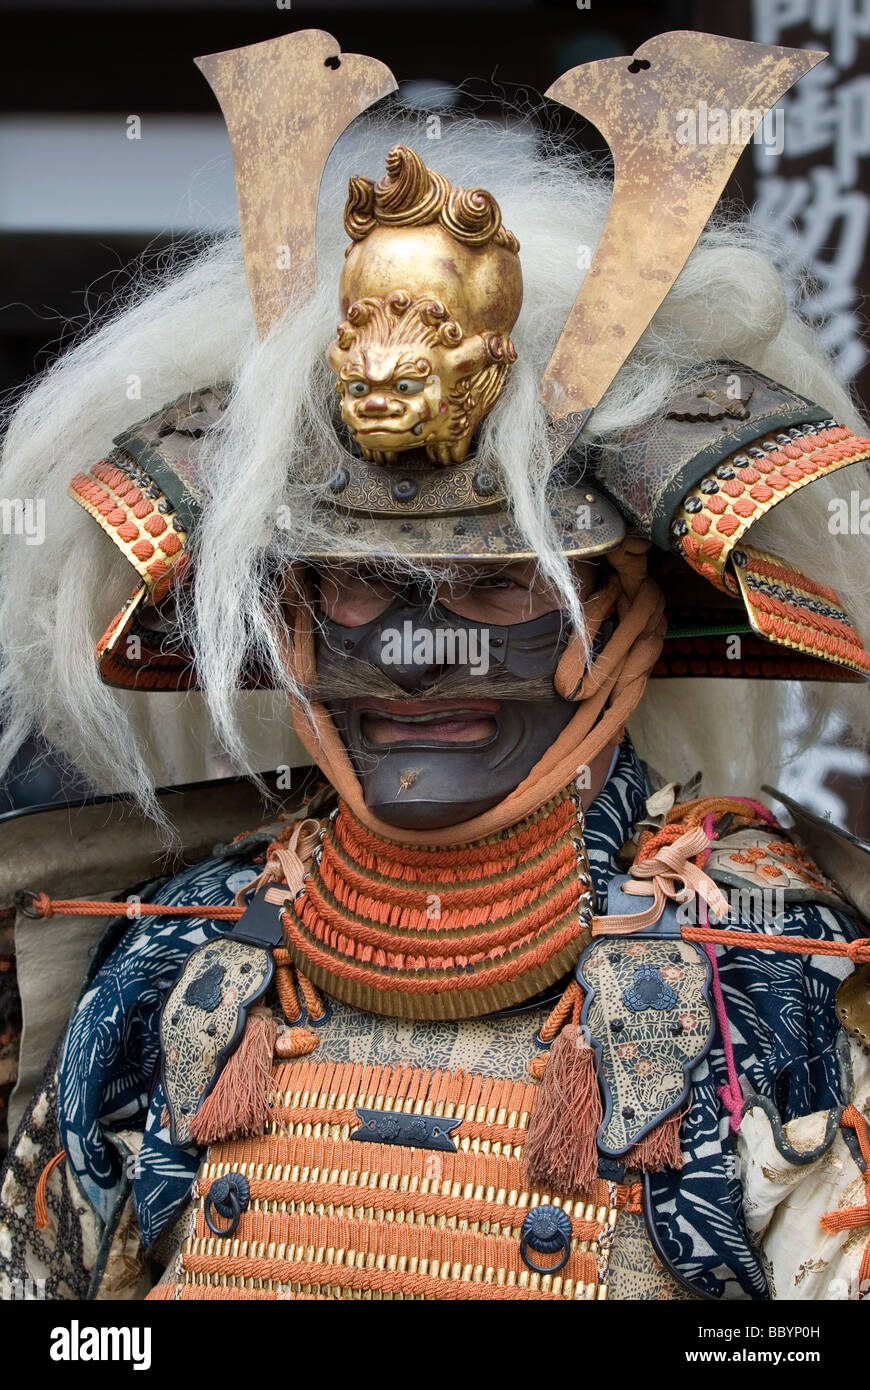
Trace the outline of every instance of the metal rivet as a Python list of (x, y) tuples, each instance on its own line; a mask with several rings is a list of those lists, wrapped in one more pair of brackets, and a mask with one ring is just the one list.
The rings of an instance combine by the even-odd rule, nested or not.
[(491, 495), (495, 492), (497, 484), (494, 476), (489, 470), (483, 469), (474, 475), (472, 486), (478, 495), (486, 497)]
[(403, 502), (407, 502), (412, 500), (417, 496), (418, 490), (418, 485), (412, 478), (405, 478), (397, 480), (393, 483), (391, 491), (393, 497), (396, 501)]

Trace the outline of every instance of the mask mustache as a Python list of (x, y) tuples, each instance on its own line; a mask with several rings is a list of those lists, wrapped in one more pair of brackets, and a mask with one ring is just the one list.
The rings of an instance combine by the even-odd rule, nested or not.
[(486, 675), (473, 675), (467, 667), (456, 666), (446, 671), (432, 682), (409, 691), (392, 680), (383, 669), (363, 660), (338, 653), (324, 643), (318, 643), (316, 659), (317, 679), (305, 692), (312, 701), (318, 703), (367, 697), (387, 698), (397, 700), (431, 700), (465, 698), (496, 698), (500, 700), (547, 701), (556, 698), (552, 676), (526, 679), (514, 676), (502, 666), (491, 666)]

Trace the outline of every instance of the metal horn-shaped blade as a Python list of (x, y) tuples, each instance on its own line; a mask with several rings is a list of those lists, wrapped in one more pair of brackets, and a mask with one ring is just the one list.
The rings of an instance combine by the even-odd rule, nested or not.
[[(768, 46), (691, 31), (675, 31), (652, 38), (631, 57), (616, 57), (584, 64), (564, 74), (545, 93), (593, 123), (608, 142), (614, 161), (614, 188), (604, 231), (565, 327), (540, 383), (540, 396), (550, 415), (554, 457), (561, 457), (597, 405), (673, 285), (708, 220), (739, 157), (765, 115), (800, 77), (828, 55), (824, 53)], [(712, 116), (714, 109), (728, 113), (728, 143), (680, 141), (678, 132), (685, 136), (687, 112), (695, 113), (697, 135), (702, 109)]]
[(209, 55), (195, 59), (218, 99), (230, 136), (245, 267), (258, 330), (262, 338), (292, 299), (309, 295), (315, 281), (315, 231), (318, 193), (326, 161), (336, 140), (356, 116), (398, 86), (387, 66), (364, 55), (341, 53), (335, 38), (320, 30), (305, 30), (242, 48)]

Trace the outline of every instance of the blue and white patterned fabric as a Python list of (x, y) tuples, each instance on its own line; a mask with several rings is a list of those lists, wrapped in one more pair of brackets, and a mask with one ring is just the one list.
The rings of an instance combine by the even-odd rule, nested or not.
[[(746, 1092), (771, 1100), (783, 1121), (845, 1104), (836, 1043), (839, 1027), (834, 1008), (836, 989), (853, 968), (846, 958), (717, 948), (717, 958), (738, 1075)], [(734, 1142), (715, 1090), (728, 1082), (724, 1053), (718, 1036), (707, 1058), (692, 1076), (693, 1100), (682, 1130), (684, 1166), (680, 1172), (668, 1170), (650, 1176), (651, 1218), (664, 1260), (698, 1291), (715, 1298), (768, 1298), (768, 1289), (762, 1267), (744, 1232), (741, 1217), (741, 1193), (736, 1171)], [(785, 913), (783, 935), (851, 941), (861, 934), (856, 922), (842, 914), (809, 903), (794, 905)]]
[[(91, 1204), (108, 1221), (126, 1185), (111, 1134), (118, 1129), (145, 1129), (132, 1185), (144, 1245), (149, 1245), (183, 1210), (200, 1160), (200, 1150), (173, 1148), (162, 1119), (165, 1102), (159, 1078), (159, 1007), (192, 949), (219, 932), (219, 925), (205, 919), (149, 918), (134, 922), (93, 979), (72, 1018), (62, 1062), (59, 1103), (61, 1130), (70, 1164)], [(732, 949), (717, 952), (738, 1069), (750, 1090), (773, 1101), (784, 1120), (844, 1103), (836, 1058), (834, 993), (851, 966), (840, 958), (795, 956)], [(660, 1254), (678, 1275), (712, 1298), (766, 1298), (767, 1290), (762, 1268), (744, 1233), (732, 1140), (715, 1090), (728, 1079), (719, 1039), (692, 1077), (693, 1101), (683, 1125), (684, 1170), (657, 1174), (651, 1179), (649, 1218)], [(585, 836), (597, 901), (604, 903), (617, 856), (645, 809), (646, 788), (640, 763), (626, 738), (605, 788), (587, 812)], [(225, 904), (258, 870), (249, 859), (229, 856), (207, 861), (167, 882), (153, 898), (159, 902)], [(807, 903), (785, 913), (786, 933), (831, 939), (853, 938), (859, 930), (848, 917)]]
[[(161, 1005), (192, 950), (219, 932), (220, 924), (205, 918), (142, 917), (134, 920), (81, 999), (71, 1021), (61, 1062), (58, 1104), (60, 1132), (69, 1162), (85, 1195), (101, 1218), (108, 1222), (126, 1186), (117, 1150), (107, 1137), (114, 1130), (146, 1130), (134, 1174), (133, 1189), (144, 1245), (152, 1242), (185, 1201), (198, 1166), (197, 1150), (173, 1148), (161, 1117), (165, 1102), (159, 1077), (160, 1051), (158, 1028)], [(258, 874), (258, 865), (232, 857), (212, 858), (170, 880), (151, 897), (151, 901), (178, 905), (231, 903), (237, 890)]]

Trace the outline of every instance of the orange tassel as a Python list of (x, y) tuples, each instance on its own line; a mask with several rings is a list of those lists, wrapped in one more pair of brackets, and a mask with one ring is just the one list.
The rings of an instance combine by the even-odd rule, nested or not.
[(629, 1150), (625, 1158), (625, 1166), (629, 1169), (636, 1169), (643, 1172), (656, 1172), (666, 1168), (681, 1169), (683, 1161), (680, 1139), (680, 1129), (684, 1111), (671, 1114)]
[(550, 1191), (570, 1192), (588, 1189), (597, 1177), (597, 1133), (604, 1115), (594, 1053), (580, 1028), (574, 1023), (564, 1028), (553, 1045), (537, 1095), (529, 1126), (525, 1155), (530, 1181)]
[(49, 1217), (46, 1196), (48, 1179), (54, 1170), (66, 1157), (66, 1153), (63, 1148), (49, 1160), (44, 1167), (39, 1178), (34, 1199), (35, 1227), (41, 1229), (49, 1225)]
[(216, 1084), (206, 1097), (190, 1124), (190, 1134), (194, 1142), (201, 1145), (229, 1138), (264, 1133), (268, 1115), (268, 1096), (277, 1030), (270, 1010), (258, 1007), (249, 1014), (241, 1043), (225, 1064)]

